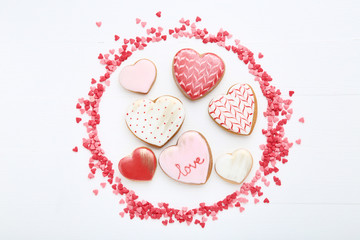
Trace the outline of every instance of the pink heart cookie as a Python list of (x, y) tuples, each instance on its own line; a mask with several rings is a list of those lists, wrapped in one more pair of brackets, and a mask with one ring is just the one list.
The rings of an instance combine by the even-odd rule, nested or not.
[(148, 99), (141, 99), (134, 102), (128, 109), (126, 115), (126, 122), (128, 127), (134, 135), (143, 141), (155, 146), (160, 147), (166, 144), (177, 132), (180, 128), (185, 118), (185, 112), (181, 101), (171, 96), (162, 96), (153, 101)]
[(141, 93), (145, 94), (149, 92), (155, 81), (156, 80), (157, 72), (155, 64), (151, 61), (147, 59), (139, 59), (135, 64), (124, 67), (121, 71), (119, 75), (119, 81), (122, 86), (126, 89), (133, 92)]
[(182, 91), (189, 99), (194, 100), (198, 99), (204, 96), (217, 86), (217, 85), (221, 80), (224, 74), (225, 69), (225, 65), (221, 58), (216, 55), (212, 53), (207, 53), (201, 55), (192, 49), (181, 49), (175, 56), (173, 62), (173, 72), (176, 82)]
[(224, 128), (234, 133), (241, 135), (250, 135), (255, 125), (257, 116), (257, 104), (256, 97), (254, 93), (252, 88), (247, 84), (236, 84), (230, 88), (227, 94), (216, 97), (212, 99), (209, 105), (209, 114), (213, 119), (217, 123)]
[(212, 156), (210, 148), (204, 136), (196, 131), (188, 131), (181, 135), (177, 143), (177, 145), (166, 148), (159, 156), (159, 164), (161, 168), (165, 173), (167, 175), (177, 181), (192, 184), (205, 184), (211, 174), (212, 166)]

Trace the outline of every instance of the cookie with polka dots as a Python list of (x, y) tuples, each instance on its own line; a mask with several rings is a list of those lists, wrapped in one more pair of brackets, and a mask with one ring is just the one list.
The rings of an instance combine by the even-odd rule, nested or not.
[(178, 132), (181, 127), (185, 117), (185, 112), (182, 101), (172, 96), (165, 95), (154, 100), (144, 99), (140, 99), (132, 103), (132, 104), (128, 109), (126, 113), (126, 123), (131, 132), (139, 139), (151, 145), (158, 147), (162, 147)]

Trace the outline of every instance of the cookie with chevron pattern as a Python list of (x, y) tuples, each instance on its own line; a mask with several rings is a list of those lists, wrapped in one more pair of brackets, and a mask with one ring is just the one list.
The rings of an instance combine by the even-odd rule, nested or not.
[(177, 84), (184, 94), (187, 97), (191, 100), (196, 100), (204, 96), (217, 86), (221, 80), (224, 74), (225, 70), (225, 65), (223, 61), (220, 57), (215, 54), (211, 53), (200, 54), (192, 49), (182, 49), (176, 53), (173, 62), (173, 73), (175, 80)]
[(256, 122), (257, 116), (257, 102), (255, 94), (251, 86), (247, 84), (243, 84), (239, 83), (231, 87), (226, 95), (221, 95), (212, 99), (209, 105), (208, 111), (213, 120), (222, 127), (231, 132), (241, 135), (250, 135), (252, 132)]

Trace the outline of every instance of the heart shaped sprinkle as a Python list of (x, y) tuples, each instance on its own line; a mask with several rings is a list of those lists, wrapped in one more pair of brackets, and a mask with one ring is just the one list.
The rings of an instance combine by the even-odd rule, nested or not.
[(185, 183), (196, 184), (205, 184), (210, 175), (212, 168), (212, 157), (210, 148), (204, 136), (195, 131), (188, 131), (181, 135), (177, 143), (177, 145), (166, 148), (159, 156), (159, 164), (164, 173), (174, 180)]
[(141, 99), (134, 102), (128, 109), (126, 116), (126, 122), (128, 127), (132, 132), (136, 136), (143, 141), (155, 146), (160, 147), (166, 144), (177, 132), (180, 128), (184, 120), (185, 112), (181, 101), (171, 96), (161, 96), (155, 100)]
[(194, 100), (198, 99), (204, 96), (217, 86), (217, 85), (221, 80), (224, 74), (225, 69), (225, 65), (220, 57), (212, 53), (207, 53), (201, 55), (192, 49), (182, 49), (175, 55), (173, 63), (173, 71), (176, 82), (182, 91), (189, 99)]
[(145, 147), (141, 147), (134, 150), (131, 156), (123, 157), (119, 162), (118, 167), (121, 174), (125, 177), (132, 180), (144, 181), (148, 181), (152, 179), (156, 169), (157, 163), (156, 158), (153, 152), (149, 149)]
[(236, 184), (240, 184), (243, 182), (250, 172), (253, 164), (253, 159), (251, 154), (248, 150), (244, 149), (236, 149), (233, 153), (229, 154), (224, 154), (218, 158), (215, 164), (215, 170), (218, 175), (225, 180)]
[(213, 119), (214, 121), (227, 130), (240, 135), (250, 135), (255, 125), (257, 116), (257, 104), (256, 97), (250, 85), (246, 84), (236, 84), (230, 88), (226, 95), (221, 95), (212, 99), (209, 105), (209, 114)]
[(133, 92), (141, 93), (145, 94), (149, 92), (154, 83), (156, 78), (157, 72), (155, 64), (151, 61), (147, 59), (140, 59), (132, 65), (127, 66), (122, 69), (119, 75), (119, 81), (122, 86), (126, 89)]

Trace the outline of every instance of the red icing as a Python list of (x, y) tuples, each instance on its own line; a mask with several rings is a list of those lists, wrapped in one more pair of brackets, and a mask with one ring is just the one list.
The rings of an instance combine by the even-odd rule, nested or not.
[(139, 180), (144, 181), (151, 180), (155, 172), (157, 163), (156, 162), (156, 158), (153, 152), (149, 149), (144, 147), (140, 147), (133, 151), (132, 156), (128, 156), (121, 159), (118, 165), (119, 170), (123, 176), (129, 179), (135, 180)]
[(195, 51), (191, 49), (182, 49), (176, 54), (174, 58), (173, 67), (175, 78), (179, 86), (183, 91), (190, 99), (194, 100), (198, 99), (202, 97), (212, 90), (219, 82), (224, 74), (225, 68), (224, 63), (221, 58), (216, 55), (212, 53), (207, 53), (203, 55), (200, 55)]
[(185, 174), (181, 169), (181, 168), (179, 164), (175, 164), (176, 168), (178, 168), (179, 172), (178, 178), (176, 179), (180, 179), (181, 175), (185, 177), (186, 176), (191, 173), (191, 168), (196, 169), (198, 163), (200, 165), (204, 163), (205, 161), (204, 159), (200, 160), (200, 158), (196, 158), (196, 160), (194, 160), (194, 165), (189, 164), (189, 165), (184, 167)]

